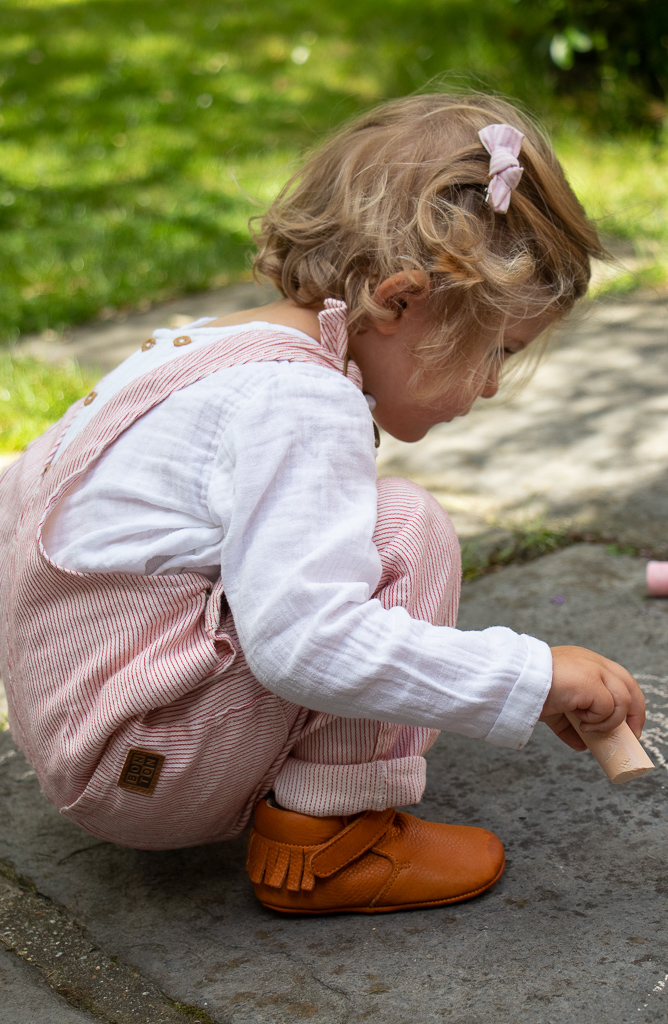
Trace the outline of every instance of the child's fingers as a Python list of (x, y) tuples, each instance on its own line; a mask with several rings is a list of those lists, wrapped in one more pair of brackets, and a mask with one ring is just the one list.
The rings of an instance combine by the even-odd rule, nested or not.
[(620, 665), (585, 648), (564, 646), (552, 648), (553, 662), (553, 675), (552, 686), (544, 705), (541, 719), (550, 723), (556, 722), (563, 711), (569, 710), (576, 714), (584, 732), (603, 732), (614, 728), (626, 720), (634, 733), (639, 739), (644, 724), (645, 714), (644, 696), (634, 677)]
[(626, 719), (629, 726), (637, 737), (640, 738), (645, 722), (645, 698), (643, 693), (635, 678), (627, 673), (629, 677), (629, 691), (631, 699), (630, 707)]
[(635, 678), (618, 664), (606, 660), (601, 673), (605, 691), (599, 691), (587, 709), (576, 709), (576, 713), (581, 720), (583, 732), (609, 731), (627, 720), (634, 733), (639, 737), (644, 721), (644, 698)]
[(638, 740), (641, 737), (645, 722), (644, 708), (641, 715), (629, 714), (627, 717), (627, 723)]
[(596, 693), (589, 707), (585, 709), (576, 709), (576, 713), (582, 724), (582, 731), (586, 733), (594, 731), (607, 732), (615, 728), (625, 721), (631, 706), (631, 699), (628, 689), (618, 677), (604, 671), (601, 676), (605, 689)]
[(583, 751), (587, 749), (586, 745), (566, 717), (562, 714), (555, 714), (543, 719), (552, 731), (565, 743), (573, 749), (579, 752)]

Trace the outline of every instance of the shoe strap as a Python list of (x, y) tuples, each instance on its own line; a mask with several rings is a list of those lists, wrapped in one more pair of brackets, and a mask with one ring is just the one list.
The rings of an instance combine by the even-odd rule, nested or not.
[(381, 812), (368, 811), (356, 818), (338, 834), (323, 844), (312, 846), (303, 846), (283, 843), (264, 837), (254, 829), (251, 834), (246, 865), (251, 880), (257, 884), (262, 882), (274, 888), (281, 888), (284, 884), (290, 891), (309, 890), (314, 889), (316, 877), (323, 878), (329, 877), (365, 853), (387, 833), (397, 812), (391, 808)]
[(388, 830), (395, 816), (395, 810), (391, 808), (384, 811), (368, 811), (356, 818), (345, 828), (329, 841), (320, 847), (311, 857), (310, 866), (314, 876), (321, 878), (330, 877), (369, 850)]

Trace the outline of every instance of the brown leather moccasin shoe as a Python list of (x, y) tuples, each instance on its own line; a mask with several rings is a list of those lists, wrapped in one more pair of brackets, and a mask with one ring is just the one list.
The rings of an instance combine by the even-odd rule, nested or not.
[(480, 828), (428, 822), (392, 809), (380, 812), (371, 811), (352, 817), (313, 817), (272, 807), (264, 799), (257, 807), (248, 850), (247, 869), (261, 904), (284, 913), (322, 914), (344, 912), (374, 913), (443, 905), (474, 897), (492, 886), (502, 874), (505, 862), (503, 846), (495, 834)]

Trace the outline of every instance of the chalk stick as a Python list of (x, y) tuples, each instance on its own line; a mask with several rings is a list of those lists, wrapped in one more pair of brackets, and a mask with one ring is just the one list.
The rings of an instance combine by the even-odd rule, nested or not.
[(632, 780), (654, 769), (654, 765), (626, 722), (607, 733), (595, 732), (583, 733), (580, 728), (580, 722), (576, 715), (567, 711), (566, 716), (612, 783), (619, 784)]
[(668, 596), (668, 562), (664, 561), (648, 561), (646, 569), (647, 590), (650, 597), (664, 597)]

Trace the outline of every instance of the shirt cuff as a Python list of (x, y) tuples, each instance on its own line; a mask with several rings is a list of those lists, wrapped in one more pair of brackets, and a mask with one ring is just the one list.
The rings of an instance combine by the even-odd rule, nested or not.
[(537, 722), (551, 686), (553, 669), (551, 650), (547, 644), (533, 637), (521, 634), (527, 646), (527, 657), (521, 672), (507, 698), (501, 713), (485, 739), (494, 745), (520, 749), (527, 743)]

